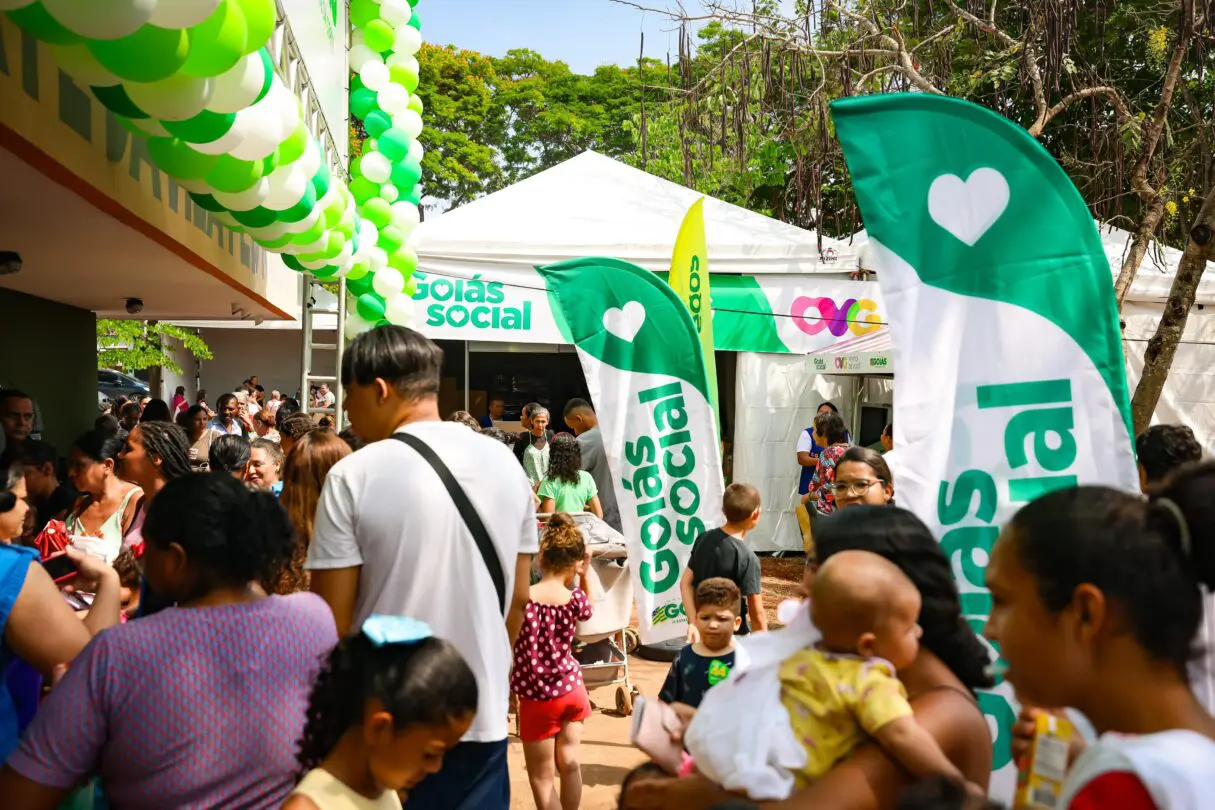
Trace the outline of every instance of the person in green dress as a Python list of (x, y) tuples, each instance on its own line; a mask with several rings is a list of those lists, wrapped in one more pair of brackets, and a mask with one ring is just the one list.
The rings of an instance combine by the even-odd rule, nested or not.
[(541, 501), (540, 513), (588, 511), (603, 519), (603, 512), (595, 482), (590, 473), (581, 469), (581, 447), (575, 438), (568, 434), (558, 434), (551, 442), (547, 472), (539, 487), (538, 494)]

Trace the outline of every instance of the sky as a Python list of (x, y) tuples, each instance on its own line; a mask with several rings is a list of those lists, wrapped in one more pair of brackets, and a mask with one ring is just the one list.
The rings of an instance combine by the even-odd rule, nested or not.
[[(422, 19), (422, 32), (427, 41), (436, 44), (449, 44), (499, 57), (512, 48), (530, 48), (548, 59), (565, 61), (576, 73), (590, 73), (601, 64), (634, 64), (638, 56), (641, 32), (645, 31), (645, 56), (666, 61), (668, 52), (674, 60), (678, 53), (677, 23), (668, 17), (605, 0), (424, 0), (415, 8)], [(634, 0), (638, 5), (654, 8), (674, 8), (674, 0)], [(689, 14), (699, 13), (702, 7), (697, 0), (685, 0)], [(794, 0), (782, 0), (782, 5), (791, 7)]]

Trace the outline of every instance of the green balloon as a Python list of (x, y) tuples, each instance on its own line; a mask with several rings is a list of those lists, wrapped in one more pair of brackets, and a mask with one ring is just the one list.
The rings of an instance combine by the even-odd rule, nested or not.
[(318, 203), (313, 187), (309, 184), (305, 188), (304, 194), (296, 204), (285, 210), (280, 212), (278, 217), (280, 221), (291, 223), (301, 221), (309, 215)]
[(189, 29), (190, 43), (189, 54), (180, 71), (187, 75), (202, 78), (218, 76), (235, 66), (246, 54), (247, 27), (243, 12), (235, 0), (222, 0), (213, 13), (201, 23)]
[(38, 40), (53, 45), (70, 45), (79, 44), (87, 40), (66, 28), (50, 15), (41, 2), (35, 2), (25, 7), (7, 12), (8, 18), (21, 29)]
[(368, 200), (366, 204), (361, 207), (360, 212), (363, 218), (367, 219), (375, 225), (377, 229), (382, 229), (390, 225), (392, 218), (392, 214), (391, 205), (383, 198), (378, 197)]
[(229, 0), (238, 6), (244, 19), (247, 31), (245, 50), (245, 55), (251, 54), (259, 49), (264, 49), (269, 42), (274, 32), (277, 21), (277, 9), (275, 0)]
[(373, 111), (378, 109), (377, 104), (377, 97), (375, 93), (365, 88), (351, 91), (350, 100), (350, 110), (353, 115), (360, 119), (366, 120), (369, 114)]
[(178, 138), (191, 143), (210, 143), (227, 134), (235, 120), (236, 115), (232, 113), (218, 113), (203, 109), (201, 113), (189, 119), (173, 122), (163, 120), (162, 125), (171, 133)]
[(229, 155), (220, 155), (216, 164), (213, 168), (205, 177), (205, 181), (217, 190), (228, 193), (235, 193), (249, 189), (263, 176), (261, 169), (262, 161), (245, 161), (234, 158)]
[(303, 246), (311, 245), (321, 239), (325, 232), (322, 222), (318, 216), (317, 221), (308, 229), (296, 235), (293, 241), (295, 244)]
[[(336, 228), (340, 226), (341, 221), (344, 210), (344, 205), (340, 199), (336, 199), (321, 213), (327, 228)], [(357, 250), (357, 230), (354, 237), (355, 247)]]
[(411, 297), (417, 293), (417, 282), (411, 277), (407, 277), (402, 293)]
[(368, 271), (362, 275), (354, 278), (347, 276), (347, 289), (350, 294), (357, 297), (373, 292), (372, 279), (372, 274)]
[(398, 250), (402, 247), (405, 238), (403, 233), (395, 226), (390, 225), (379, 230), (379, 237), (377, 245), (385, 251), (391, 257)]
[(220, 156), (202, 154), (193, 149), (183, 140), (175, 138), (150, 138), (147, 143), (150, 155), (158, 167), (177, 179), (199, 179), (205, 177), (214, 167)]
[(368, 115), (363, 118), (364, 124), (364, 128), (370, 137), (378, 139), (387, 131), (392, 127), (392, 119), (388, 114), (378, 109), (373, 109)]
[(399, 271), (407, 278), (417, 270), (418, 260), (416, 252), (411, 248), (407, 246), (402, 246), (389, 256), (389, 265)]
[(410, 147), (410, 136), (404, 131), (395, 127), (385, 131), (378, 139), (376, 149), (392, 163), (398, 163), (405, 159)]
[(263, 64), (264, 74), (264, 82), (262, 88), (254, 102), (255, 104), (265, 98), (272, 86), (276, 75), (273, 57), (267, 48), (263, 48), (258, 52)]
[(356, 308), (360, 316), (373, 323), (385, 317), (385, 301), (373, 292), (360, 294), (356, 301)]
[(407, 24), (411, 27), (420, 32), (421, 28), (421, 22), (420, 17), (415, 10)]
[(282, 142), (278, 148), (278, 165), (283, 166), (288, 165), (298, 160), (305, 153), (309, 139), (309, 133), (305, 125), (300, 124), (293, 133)]
[(412, 93), (417, 89), (419, 82), (419, 78), (418, 74), (408, 67), (401, 65), (397, 65), (390, 68), (390, 79), (393, 83), (405, 86), (408, 91)]
[[(266, 249), (274, 252), (278, 252), (289, 243), (293, 234), (286, 233), (275, 239), (255, 239), (259, 245)], [(285, 256), (290, 254), (284, 254), (284, 262)]]
[(262, 206), (258, 206), (254, 208), (246, 211), (232, 211), (232, 216), (243, 225), (248, 227), (261, 228), (272, 224), (278, 220), (278, 212), (266, 208)]
[(186, 29), (172, 30), (145, 24), (134, 33), (126, 37), (110, 40), (92, 40), (87, 43), (90, 51), (102, 66), (125, 80), (142, 83), (150, 83), (167, 78), (180, 71), (190, 53), (190, 36)]
[(359, 74), (352, 72), (350, 77), (349, 86), (349, 92), (353, 93), (357, 90), (366, 88)]
[(123, 86), (121, 84), (105, 87), (91, 87), (91, 91), (100, 102), (108, 109), (117, 115), (135, 119), (148, 119), (149, 115), (140, 109), (130, 98)]
[(380, 10), (379, 5), (371, 0), (351, 0), (349, 13), (352, 25), (357, 29), (361, 29), (365, 27), (373, 21), (379, 19), (379, 14)]
[(419, 0), (408, 0), (409, 4), (412, 8), (416, 8), (417, 5)]
[(350, 182), (348, 187), (357, 204), (362, 205), (372, 198), (377, 196), (379, 192), (379, 186), (365, 178), (356, 176)]
[(372, 21), (363, 28), (364, 39), (368, 47), (379, 53), (385, 53), (391, 50), (395, 43), (395, 30), (385, 20), (377, 19)]
[(414, 110), (416, 112), (420, 115), (424, 115), (424, 104), (420, 96), (412, 93), (412, 90), (408, 103), (408, 109)]
[(420, 185), (416, 185), (399, 198), (407, 201), (415, 205), (419, 205), (423, 194), (422, 189)]
[(323, 198), (328, 192), (332, 180), (328, 166), (326, 162), (322, 161), (318, 170), (310, 182), (318, 199)]
[(403, 160), (392, 167), (391, 180), (398, 189), (409, 189), (418, 183), (422, 175), (422, 167), (415, 157), (405, 156)]
[(360, 262), (354, 262), (351, 266), (346, 276), (349, 288), (350, 282), (359, 280), (367, 276), (370, 271), (369, 267), (366, 263)]
[(201, 194), (192, 192), (188, 192), (189, 196), (195, 204), (207, 211), (219, 212), (228, 210), (212, 196), (208, 194)]
[(331, 278), (337, 275), (339, 268), (335, 265), (328, 265), (322, 268), (310, 271), (315, 277), (322, 278)]

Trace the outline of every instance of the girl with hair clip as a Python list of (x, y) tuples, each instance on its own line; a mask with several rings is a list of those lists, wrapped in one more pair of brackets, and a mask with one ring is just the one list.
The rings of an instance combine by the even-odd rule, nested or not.
[(306, 774), (283, 806), (283, 810), (397, 810), (403, 806), (398, 793), (408, 791), (429, 774), (440, 771), (445, 753), (456, 745), (469, 728), (477, 709), (478, 691), (474, 674), (454, 646), (434, 636), (427, 624), (404, 617), (373, 615), (365, 621), (359, 633), (343, 640), (334, 648), (312, 691), (298, 758)]
[(1215, 721), (1191, 690), (1187, 672), (1203, 612), (1202, 586), (1215, 587), (1215, 465), (1209, 463), (1183, 469), (1147, 499), (1103, 487), (1087, 486), (1049, 493), (1019, 510), (994, 546), (986, 577), (994, 603), (985, 634), (999, 645), (1019, 699), (1033, 706), (1069, 706), (1081, 712), (1103, 736), (1072, 765), (1058, 806), (1063, 810), (1204, 810), (1215, 807)]
[[(591, 706), (579, 666), (572, 653), (576, 625), (592, 617), (587, 575), (590, 557), (579, 529), (569, 515), (558, 512), (551, 517), (540, 543), (538, 562), (543, 575), (538, 583), (531, 586), (522, 629), (515, 645), (511, 687), (519, 699), (519, 723), (528, 775), (536, 807), (540, 810), (576, 810), (580, 804), (582, 789), (579, 750), (583, 722), (591, 715)], [(560, 773), (561, 786), (558, 794), (554, 769)], [(571, 590), (575, 577), (579, 585)]]

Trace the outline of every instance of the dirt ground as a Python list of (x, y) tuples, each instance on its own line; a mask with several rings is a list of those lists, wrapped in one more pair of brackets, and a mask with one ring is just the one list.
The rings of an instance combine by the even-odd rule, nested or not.
[[(584, 730), (581, 754), (584, 787), (581, 810), (614, 810), (617, 806), (619, 786), (627, 772), (644, 761), (645, 757), (629, 743), (630, 720), (615, 712), (615, 686), (589, 690), (594, 711)], [(761, 558), (764, 600), (770, 626), (774, 623), (776, 606), (783, 600), (790, 597), (802, 577), (803, 565), (802, 558)], [(513, 721), (508, 757), (511, 776), (512, 810), (533, 810), (535, 806), (528, 783), (521, 742), (513, 735)], [(654, 697), (658, 694), (670, 664), (650, 662), (632, 655), (629, 662), (630, 679), (645, 697)]]

